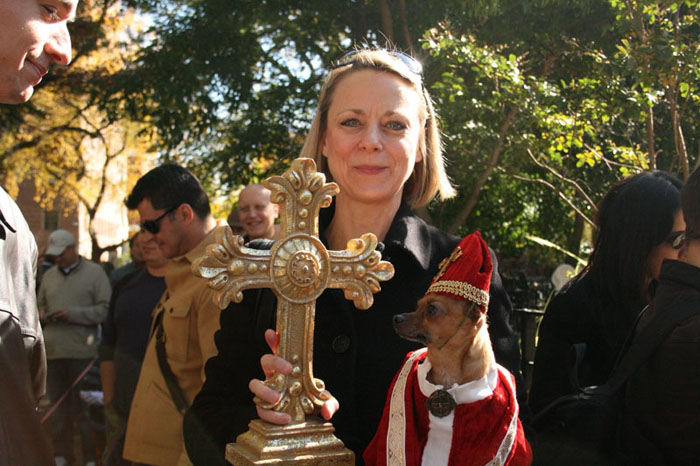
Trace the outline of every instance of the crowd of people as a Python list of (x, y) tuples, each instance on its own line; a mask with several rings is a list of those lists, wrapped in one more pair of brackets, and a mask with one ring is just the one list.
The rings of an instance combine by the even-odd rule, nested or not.
[[(112, 283), (101, 267), (79, 256), (75, 237), (65, 229), (52, 232), (45, 254), (53, 260), (36, 287), (37, 246), (23, 216), (10, 196), (0, 188), (0, 374), (0, 465), (75, 465), (74, 426), (81, 437), (83, 464), (226, 465), (225, 448), (257, 417), (275, 425), (291, 423), (289, 414), (256, 406), (252, 396), (274, 404), (282, 395), (262, 382), (272, 373), (291, 374), (293, 364), (276, 355), (276, 295), (270, 290), (246, 290), (241, 301), (219, 311), (207, 282), (191, 273), (191, 264), (215, 242), (221, 229), (230, 228), (252, 247), (265, 248), (279, 238), (278, 208), (263, 185), (252, 184), (243, 189), (227, 223), (213, 218), (209, 199), (198, 179), (184, 167), (171, 163), (156, 167), (137, 180), (125, 204), (139, 213), (140, 231), (131, 241), (133, 264), (112, 274)], [(413, 212), (436, 198), (448, 199), (456, 193), (446, 172), (435, 108), (424, 84), (421, 64), (407, 54), (385, 49), (353, 50), (332, 64), (321, 90), (317, 111), (302, 150), (340, 190), (329, 208), (321, 210), (319, 237), (329, 250), (344, 250), (349, 241), (371, 231), (378, 239), (380, 255), (394, 266), (394, 278), (382, 284), (371, 308), (362, 312), (337, 289), (325, 289), (316, 301), (313, 368), (329, 389), (319, 415), (334, 423), (336, 434), (355, 455), (358, 465), (379, 424), (391, 380), (407, 354), (421, 345), (401, 339), (392, 328), (392, 316), (412, 310), (461, 239), (431, 226)], [(624, 178), (603, 197), (598, 208), (595, 242), (588, 266), (559, 292), (548, 306), (541, 327), (530, 400), (522, 382), (518, 336), (511, 326), (512, 306), (499, 274), (497, 256), (489, 249), (492, 266), (487, 316), (491, 343), (496, 361), (515, 376), (521, 420), (527, 431), (530, 408), (537, 413), (553, 401), (580, 388), (605, 383), (629, 342), (644, 329), (653, 315), (691, 305), (700, 310), (700, 168), (685, 183), (659, 170)], [(700, 355), (700, 314), (681, 323), (631, 377), (625, 392), (624, 415), (667, 463), (688, 464), (700, 461), (700, 380), (696, 370)], [(78, 0), (50, 2), (50, 11), (38, 0), (0, 0), (0, 103), (25, 103), (51, 64), (68, 64), (72, 56), (66, 23), (74, 17)], [(85, 403), (74, 387), (97, 360), (100, 369), (107, 441), (100, 457), (90, 434)], [(47, 438), (34, 409), (46, 391), (53, 406)], [(547, 461), (537, 456), (537, 432), (527, 432), (538, 463)], [(621, 457), (636, 457), (627, 450)]]

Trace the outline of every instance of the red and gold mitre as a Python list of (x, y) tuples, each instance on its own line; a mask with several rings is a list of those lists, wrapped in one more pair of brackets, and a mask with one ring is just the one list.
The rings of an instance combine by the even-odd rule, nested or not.
[(489, 300), (489, 292), (493, 266), (490, 250), (479, 232), (474, 232), (463, 239), (448, 258), (444, 259), (440, 264), (440, 270), (434, 278), (426, 294), (432, 293), (445, 295), (460, 299), (465, 299), (475, 303), (481, 307), (482, 312), (486, 312)]

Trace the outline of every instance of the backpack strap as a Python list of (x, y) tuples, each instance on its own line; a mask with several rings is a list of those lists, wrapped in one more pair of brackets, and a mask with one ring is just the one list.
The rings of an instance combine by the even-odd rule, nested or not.
[(686, 320), (700, 313), (700, 299), (679, 298), (664, 312), (654, 315), (638, 335), (634, 335), (637, 326), (632, 327), (630, 339), (631, 343), (614, 370), (606, 384), (612, 392), (616, 392), (637, 369), (656, 349), (675, 328)]
[(187, 411), (189, 404), (167, 360), (167, 356), (165, 348), (165, 339), (162, 322), (163, 312), (161, 311), (156, 317), (154, 329), (154, 333), (157, 360), (167, 387), (170, 393), (172, 401), (180, 413), (183, 414)]

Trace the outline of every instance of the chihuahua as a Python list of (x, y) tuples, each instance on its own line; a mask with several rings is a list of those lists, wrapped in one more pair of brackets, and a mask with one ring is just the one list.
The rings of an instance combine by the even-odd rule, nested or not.
[(367, 465), (482, 465), (486, 464), (527, 465), (532, 462), (532, 453), (519, 420), (514, 377), (505, 369), (496, 363), (488, 332), (487, 317), (490, 284), (493, 268), (491, 252), (478, 232), (466, 237), (447, 259), (441, 262), (439, 271), (414, 312), (398, 314), (393, 317), (393, 326), (399, 337), (422, 344), (427, 347), (410, 353), (392, 382), (378, 430), (362, 456)]
[(447, 387), (464, 384), (485, 377), (494, 362), (494, 356), (487, 328), (486, 316), (476, 304), (466, 300), (439, 294), (427, 294), (417, 304), (417, 311), (395, 315), (393, 319), (393, 325), (397, 334), (405, 339), (423, 344), (427, 347), (428, 358), (433, 366), (427, 378), (432, 384)]

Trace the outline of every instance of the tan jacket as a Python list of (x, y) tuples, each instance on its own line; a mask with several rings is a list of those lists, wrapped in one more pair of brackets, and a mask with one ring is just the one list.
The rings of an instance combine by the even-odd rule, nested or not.
[[(226, 228), (220, 224), (194, 248), (186, 254), (171, 261), (165, 274), (166, 290), (154, 311), (154, 322), (158, 313), (163, 312), (163, 328), (168, 362), (190, 404), (204, 383), (204, 363), (217, 352), (214, 342), (214, 334), (219, 328), (219, 310), (213, 300), (213, 291), (207, 285), (206, 280), (194, 276), (191, 271), (191, 262), (204, 254), (206, 246), (214, 241), (215, 229)], [(167, 466), (191, 464), (185, 452), (182, 431), (182, 416), (174, 405), (158, 364), (154, 340), (152, 332), (147, 348), (132, 404), (128, 421), (123, 457), (134, 462)]]

